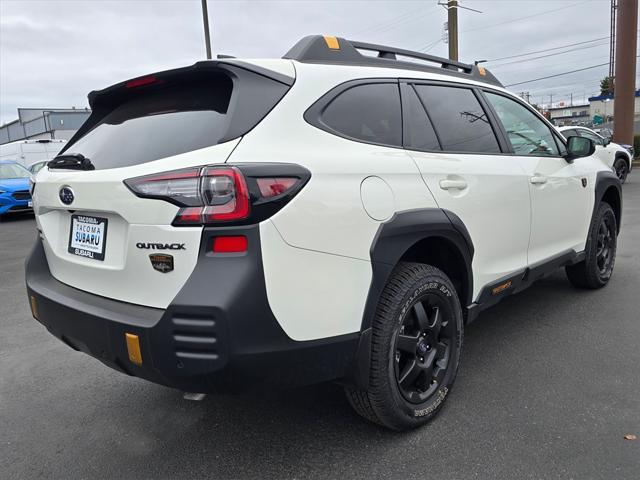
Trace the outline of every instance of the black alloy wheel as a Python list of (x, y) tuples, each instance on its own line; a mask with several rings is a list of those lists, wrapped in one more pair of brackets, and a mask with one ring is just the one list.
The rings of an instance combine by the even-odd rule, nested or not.
[(424, 402), (435, 393), (442, 384), (447, 372), (452, 350), (451, 346), (455, 340), (456, 332), (455, 321), (448, 305), (439, 297), (431, 293), (428, 293), (418, 299), (407, 311), (394, 341), (395, 361), (395, 372), (398, 388), (404, 398), (409, 402), (418, 404)]
[(616, 237), (615, 224), (612, 220), (612, 216), (603, 216), (598, 227), (596, 243), (596, 264), (600, 278), (607, 279), (611, 276), (613, 269), (614, 257), (616, 245)]
[(436, 416), (442, 409), (453, 387), (460, 362), (464, 332), (464, 323), (461, 304), (456, 290), (450, 279), (442, 270), (430, 265), (411, 262), (400, 262), (394, 269), (379, 297), (377, 309), (370, 328), (370, 340), (368, 382), (364, 389), (346, 385), (345, 392), (350, 403), (358, 414), (376, 423), (397, 431), (409, 430), (425, 424)]
[(565, 271), (570, 282), (578, 288), (595, 289), (604, 287), (612, 277), (616, 258), (618, 226), (616, 214), (608, 203), (602, 202), (598, 207), (592, 220), (585, 248), (584, 259), (578, 263), (566, 266)]
[(627, 162), (622, 158), (618, 158), (614, 164), (614, 169), (617, 176), (621, 183), (625, 182), (628, 174), (628, 170)]

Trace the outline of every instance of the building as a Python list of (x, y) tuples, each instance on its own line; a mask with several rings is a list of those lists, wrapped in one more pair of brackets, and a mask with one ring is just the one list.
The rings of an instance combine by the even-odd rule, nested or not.
[(548, 108), (549, 118), (555, 126), (576, 125), (585, 125), (590, 124), (592, 120), (590, 114), (590, 104), (568, 105), (561, 101), (557, 106)]
[(27, 108), (18, 108), (18, 119), (0, 126), (0, 145), (24, 139), (70, 139), (90, 115), (91, 111), (87, 108), (83, 109)]
[[(595, 96), (588, 99), (590, 103), (590, 111), (591, 121), (595, 124), (605, 123), (613, 118), (615, 109), (614, 107), (615, 101), (613, 95), (598, 95), (600, 96)], [(635, 95), (635, 116), (636, 120), (640, 120), (640, 90), (636, 90)]]

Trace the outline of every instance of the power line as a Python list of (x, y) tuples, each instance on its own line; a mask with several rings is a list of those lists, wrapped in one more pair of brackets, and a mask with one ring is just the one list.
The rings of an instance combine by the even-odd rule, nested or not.
[(555, 56), (573, 52), (587, 49), (606, 45), (609, 43), (607, 42), (594, 45), (589, 45), (575, 48), (560, 52), (557, 52), (525, 59), (517, 60), (512, 61), (494, 65), (491, 66), (492, 69), (508, 65), (522, 63), (540, 59)]
[[(510, 84), (505, 85), (505, 87), (510, 87), (530, 83), (541, 80), (553, 78), (566, 75), (583, 71), (604, 66), (609, 64), (609, 62), (605, 63), (591, 66), (573, 70), (556, 74), (529, 80)], [(640, 57), (640, 55), (637, 55), (636, 58)]]
[(539, 53), (543, 53), (549, 51), (556, 50), (568, 47), (604, 40), (608, 40), (610, 38), (607, 36), (598, 38), (586, 41), (578, 42), (550, 48), (514, 55), (492, 59), (489, 59), (488, 62), (490, 62), (515, 58)]
[[(459, 33), (465, 33), (469, 32), (476, 31), (501, 25), (513, 23), (522, 20), (544, 15), (580, 5), (588, 2), (591, 0), (585, 0), (573, 4), (554, 9), (549, 10), (526, 16), (520, 17), (497, 23), (488, 25), (481, 26), (462, 31)], [(441, 39), (435, 41), (420, 49), (420, 51), (428, 51), (439, 43)], [(563, 48), (562, 46), (557, 48)]]
[(390, 25), (395, 24), (398, 20), (402, 21), (403, 19), (410, 18), (420, 10), (422, 10), (422, 7), (419, 7), (412, 10), (408, 11), (391, 18), (375, 24), (369, 26), (365, 28), (355, 32), (354, 35), (359, 35), (364, 33), (368, 33), (375, 30), (379, 28), (385, 28)]
[(541, 80), (553, 78), (591, 69), (596, 68), (603, 66), (608, 65), (608, 62), (604, 63), (570, 71), (538, 78), (525, 81), (518, 82), (511, 84), (505, 85), (505, 87), (510, 87), (530, 83)]
[(588, 2), (590, 0), (584, 0), (573, 4), (554, 9), (541, 12), (534, 14), (516, 18), (509, 20), (489, 25), (481, 26), (463, 31), (460, 33), (465, 33), (469, 32), (476, 31), (501, 25), (508, 24), (518, 21), (536, 17), (566, 9), (574, 7)]

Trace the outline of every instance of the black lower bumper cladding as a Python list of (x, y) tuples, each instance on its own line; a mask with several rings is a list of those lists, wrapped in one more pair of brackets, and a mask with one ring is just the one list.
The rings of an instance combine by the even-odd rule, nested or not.
[[(93, 356), (114, 369), (157, 383), (191, 392), (252, 391), (267, 387), (285, 388), (339, 379), (345, 376), (353, 358), (358, 340), (358, 333), (319, 340), (298, 342), (288, 337), (276, 320), (268, 304), (260, 248), (259, 227), (249, 226), (204, 229), (198, 263), (190, 278), (166, 310), (140, 306), (108, 299), (73, 288), (56, 280), (49, 270), (41, 239), (37, 242), (26, 264), (26, 279), (28, 294), (36, 308), (37, 319), (55, 336), (73, 348)], [(249, 252), (237, 254), (214, 254), (211, 250), (213, 239), (217, 235), (246, 235), (249, 245)], [(125, 333), (138, 335), (143, 364), (137, 365), (129, 361)]]

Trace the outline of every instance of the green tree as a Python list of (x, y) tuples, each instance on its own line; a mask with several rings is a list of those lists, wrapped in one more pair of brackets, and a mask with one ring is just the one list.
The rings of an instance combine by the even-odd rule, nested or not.
[(608, 76), (601, 80), (600, 85), (601, 91), (601, 95), (605, 95), (612, 94), (614, 93), (613, 89), (613, 85), (612, 78)]

